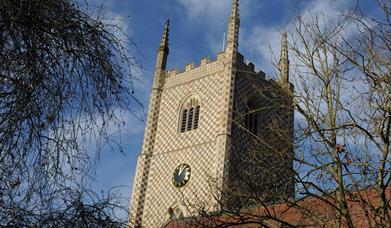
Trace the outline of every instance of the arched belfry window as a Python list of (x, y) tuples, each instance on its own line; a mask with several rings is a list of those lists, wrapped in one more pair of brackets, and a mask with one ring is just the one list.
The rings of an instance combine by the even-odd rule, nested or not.
[(188, 131), (195, 130), (193, 129), (198, 129), (199, 125), (200, 111), (200, 103), (199, 99), (198, 99), (194, 97), (187, 99), (185, 103), (182, 105), (181, 109), (180, 122), (179, 131), (182, 133)]

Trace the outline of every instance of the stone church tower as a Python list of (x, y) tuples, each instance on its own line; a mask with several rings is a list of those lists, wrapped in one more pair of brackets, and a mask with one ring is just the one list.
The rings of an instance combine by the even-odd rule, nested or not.
[(253, 64), (244, 62), (243, 57), (238, 51), (239, 23), (240, 25), (238, 0), (233, 0), (229, 22), (226, 49), (218, 54), (216, 60), (202, 59), (199, 65), (190, 64), (186, 65), (184, 71), (166, 70), (166, 64), (169, 51), (169, 21), (167, 21), (157, 55), (156, 66), (142, 151), (138, 159), (137, 169), (133, 187), (130, 216), (129, 220), (134, 227), (159, 227), (169, 220), (189, 216), (191, 212), (186, 202), (204, 201), (213, 204), (211, 183), (220, 191), (220, 199), (228, 204), (237, 205), (250, 200), (253, 195), (262, 196), (266, 202), (278, 202), (281, 198), (293, 196), (294, 187), (292, 170), (293, 160), (292, 140), (293, 136), (292, 86), (289, 82), (289, 63), (286, 36), (283, 36), (280, 64), (280, 78), (277, 82), (266, 78), (262, 71), (256, 72)]

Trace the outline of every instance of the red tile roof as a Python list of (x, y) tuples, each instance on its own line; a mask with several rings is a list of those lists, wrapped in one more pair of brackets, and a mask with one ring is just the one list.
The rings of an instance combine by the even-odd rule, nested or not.
[[(232, 213), (227, 213), (217, 216), (211, 216), (207, 218), (195, 218), (184, 221), (177, 220), (170, 223), (166, 226), (171, 228), (190, 227), (217, 227), (215, 226), (229, 227), (229, 223), (234, 227), (260, 227), (261, 223), (278, 226), (284, 223), (294, 226), (305, 227), (336, 227), (338, 220), (338, 204), (337, 197), (328, 196), (324, 197), (318, 196), (312, 196), (307, 198), (299, 200), (295, 202), (280, 204), (264, 207), (260, 207), (236, 214)], [(381, 213), (377, 213), (380, 209), (380, 202), (379, 192), (372, 188), (352, 193), (346, 198), (347, 204), (354, 226), (358, 228), (371, 227), (384, 227), (385, 224), (381, 217)], [(388, 207), (391, 208), (391, 188), (386, 188), (386, 196), (388, 199)], [(346, 219), (342, 219), (342, 227), (347, 227)], [(387, 209), (390, 216), (391, 216), (391, 209)]]

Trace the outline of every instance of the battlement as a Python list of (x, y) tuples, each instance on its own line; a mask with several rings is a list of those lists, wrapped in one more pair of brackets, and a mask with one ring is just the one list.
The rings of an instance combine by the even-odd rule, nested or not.
[[(168, 88), (174, 86), (204, 77), (213, 74), (215, 74), (223, 70), (225, 65), (224, 63), (225, 51), (217, 53), (216, 59), (212, 60), (207, 57), (202, 58), (198, 64), (192, 62), (185, 65), (184, 69), (179, 70), (177, 69), (167, 70), (165, 74), (166, 80), (164, 87)], [(255, 71), (255, 65), (251, 62), (245, 62), (243, 54), (237, 53), (237, 66), (240, 71), (244, 71), (252, 75), (264, 80), (268, 81), (263, 71)]]
[(178, 69), (170, 70), (166, 72), (166, 78), (165, 82), (164, 87), (167, 88), (182, 84), (205, 77), (216, 74), (224, 70), (224, 64), (221, 63), (223, 62), (218, 60), (212, 61), (207, 58), (203, 58), (198, 66), (193, 63), (187, 64), (186, 63), (184, 71), (179, 71)]
[(201, 68), (206, 66), (209, 64), (221, 61), (225, 58), (224, 57), (225, 52), (222, 51), (222, 52), (217, 53), (217, 55), (216, 59), (212, 60), (208, 57), (206, 57), (202, 58), (199, 64), (195, 64), (194, 62), (189, 63), (185, 65), (184, 69), (178, 70), (180, 69), (176, 69), (168, 70), (166, 72), (166, 78), (170, 78), (175, 76), (181, 74), (191, 71), (196, 70), (199, 68)]
[(207, 64), (211, 62), (209, 58), (205, 57), (207, 58), (203, 58), (201, 61), (201, 66), (207, 65)]
[(255, 68), (255, 65), (251, 62), (247, 60), (248, 61), (243, 61), (243, 56), (239, 53), (237, 58), (238, 66), (238, 71), (244, 73), (244, 74), (252, 77), (254, 81), (252, 82), (257, 82), (262, 84), (265, 85), (265, 83), (272, 86), (281, 86), (281, 83), (277, 80), (271, 77), (266, 75), (262, 70), (257, 71)]
[[(199, 64), (196, 64), (193, 62), (186, 64), (185, 65), (184, 69), (178, 70), (180, 69), (176, 69), (168, 70), (166, 72), (166, 78), (168, 78), (176, 76), (176, 75), (185, 73), (189, 71), (196, 70), (201, 67), (201, 68), (208, 65), (209, 64), (217, 62), (220, 62), (224, 60), (225, 53), (226, 52), (222, 51), (218, 53), (217, 54), (216, 58), (211, 60), (209, 57), (206, 57), (202, 58)], [(248, 66), (249, 70), (253, 71), (256, 69), (255, 68), (254, 64), (250, 62), (251, 63), (245, 64), (244, 62), (244, 58), (242, 54), (238, 53), (237, 58), (238, 65), (239, 64), (244, 64)]]

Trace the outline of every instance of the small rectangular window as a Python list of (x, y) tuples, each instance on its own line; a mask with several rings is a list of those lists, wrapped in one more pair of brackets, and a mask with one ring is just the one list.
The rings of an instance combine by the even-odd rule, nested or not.
[(187, 131), (186, 130), (187, 116), (187, 109), (185, 109), (185, 111), (184, 109), (182, 113), (181, 126), (180, 131), (183, 132)]
[(198, 128), (199, 120), (199, 116), (200, 106), (197, 106), (195, 111), (194, 118), (194, 127), (192, 128), (196, 129)]
[(256, 135), (258, 135), (258, 117), (256, 113), (254, 113), (253, 116), (253, 122), (254, 120), (253, 124), (253, 128), (252, 133)]
[(256, 135), (258, 135), (258, 114), (253, 112), (252, 110), (251, 112), (247, 109), (246, 108), (245, 119), (245, 126), (247, 130), (248, 130), (252, 133)]
[(192, 129), (193, 122), (194, 116), (194, 108), (192, 108), (194, 107), (190, 108), (188, 116), (187, 127), (187, 131), (193, 130)]

